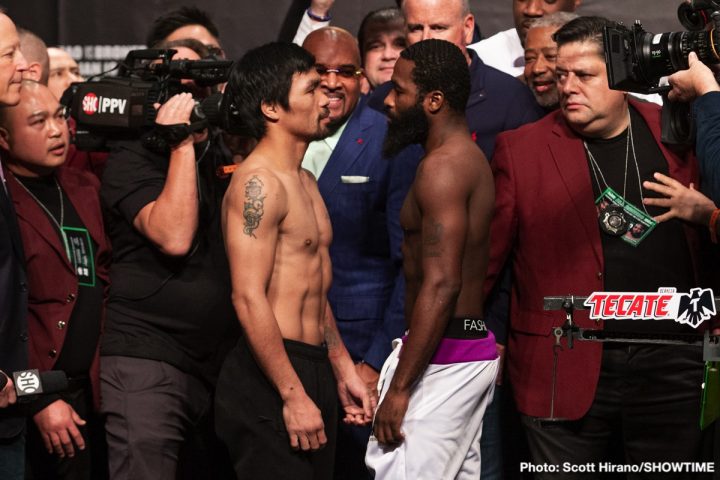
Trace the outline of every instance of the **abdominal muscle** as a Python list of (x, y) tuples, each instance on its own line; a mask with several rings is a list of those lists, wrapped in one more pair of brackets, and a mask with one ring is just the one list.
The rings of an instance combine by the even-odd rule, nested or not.
[(279, 246), (275, 260), (275, 267), (268, 288), (268, 298), (283, 338), (313, 345), (321, 345), (324, 340), (322, 329), (329, 281), (324, 282), (322, 261), (319, 252), (298, 251), (294, 252), (285, 251)]

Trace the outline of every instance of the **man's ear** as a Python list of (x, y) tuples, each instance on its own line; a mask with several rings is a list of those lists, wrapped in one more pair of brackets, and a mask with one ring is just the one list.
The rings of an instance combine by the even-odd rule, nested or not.
[(262, 102), (261, 105), (261, 112), (268, 120), (273, 121), (277, 121), (279, 118), (279, 111), (280, 107), (276, 103), (272, 103)]
[(445, 102), (444, 93), (438, 90), (427, 93), (424, 100), (425, 107), (429, 113), (434, 114), (441, 110)]
[(0, 148), (6, 151), (10, 150), (9, 142), (10, 136), (9, 131), (4, 127), (0, 127)]
[(472, 44), (474, 33), (475, 22), (473, 14), (469, 13), (465, 17), (463, 21), (463, 31), (465, 39), (465, 46)]
[(39, 62), (33, 62), (28, 64), (28, 68), (26, 70), (23, 74), (23, 78), (32, 80), (38, 82), (40, 81), (42, 73), (42, 68)]

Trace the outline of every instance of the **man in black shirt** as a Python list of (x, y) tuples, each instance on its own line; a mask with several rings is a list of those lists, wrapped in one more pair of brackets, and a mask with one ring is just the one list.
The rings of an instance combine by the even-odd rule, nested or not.
[[(198, 426), (211, 427), (212, 392), (223, 355), (237, 338), (237, 322), (231, 302), (230, 277), (220, 229), (220, 206), (223, 190), (214, 173), (221, 154), (206, 133), (188, 136), (165, 155), (150, 152), (137, 141), (119, 144), (109, 159), (101, 191), (113, 250), (112, 281), (105, 332), (101, 347), (103, 411), (108, 414), (106, 427), (109, 447), (111, 479), (137, 479), (174, 478), (183, 444), (205, 435), (198, 435)], [(171, 98), (158, 110), (156, 123), (166, 125), (188, 123), (194, 102), (190, 94), (184, 93)], [(219, 476), (211, 470), (202, 472), (208, 479)], [(189, 450), (197, 453), (199, 446), (195, 445)]]
[[(551, 333), (565, 322), (565, 315), (543, 311), (543, 297), (566, 294), (585, 296), (598, 291), (654, 292), (663, 287), (674, 287), (681, 293), (697, 286), (697, 231), (675, 219), (658, 225), (653, 218), (665, 209), (644, 205), (643, 199), (656, 194), (641, 187), (656, 172), (668, 173), (682, 183), (697, 182), (697, 165), (692, 155), (678, 156), (660, 143), (659, 107), (627, 99), (627, 93), (609, 90), (602, 46), (603, 27), (611, 22), (597, 17), (581, 17), (561, 27), (555, 35), (558, 46), (557, 72), (560, 109), (534, 124), (500, 135), (493, 163), (496, 181), (496, 211), (491, 230), (491, 262), (485, 287), (489, 290), (506, 258), (511, 257), (513, 277), (508, 371), (527, 433), (534, 464), (584, 465), (602, 461), (631, 464), (665, 461), (700, 461), (699, 394), (702, 381), (702, 350), (696, 347), (643, 344), (576, 342), (572, 348)], [(591, 321), (586, 312), (576, 312), (575, 321), (580, 328), (603, 328), (617, 335), (647, 336), (651, 334), (693, 332), (688, 326), (672, 321)], [(538, 472), (537, 478), (555, 478), (551, 472)], [(620, 459), (610, 455), (619, 450), (624, 454)], [(567, 471), (561, 478), (574, 478)]]

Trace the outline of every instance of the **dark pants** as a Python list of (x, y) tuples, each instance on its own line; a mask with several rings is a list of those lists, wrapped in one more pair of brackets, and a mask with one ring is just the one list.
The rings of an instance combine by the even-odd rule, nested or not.
[[(369, 439), (372, 429), (370, 426), (363, 427), (348, 425), (342, 422), (342, 418), (338, 420), (338, 426), (334, 473), (334, 480), (371, 480), (371, 475), (365, 464), (365, 455)], [(343, 412), (340, 412), (340, 417), (344, 416)]]
[(0, 471), (3, 480), (23, 480), (24, 476), (26, 435), (24, 430), (16, 436), (9, 438), (0, 438)]
[(85, 449), (81, 450), (75, 447), (75, 456), (61, 458), (55, 453), (48, 453), (40, 433), (33, 419), (28, 417), (28, 433), (26, 449), (26, 480), (62, 479), (67, 480), (99, 480), (107, 478), (107, 459), (102, 420), (93, 408), (92, 390), (90, 384), (87, 380), (75, 383), (71, 382), (70, 389), (62, 394), (61, 399), (70, 405), (80, 417), (86, 421), (85, 425), (77, 427), (85, 442)]
[[(702, 351), (698, 347), (606, 344), (603, 353), (600, 376), (594, 401), (586, 415), (580, 420), (555, 424), (543, 423), (532, 417), (523, 417), (534, 465), (546, 463), (562, 466), (564, 462), (579, 465), (609, 461), (615, 464), (639, 464), (643, 462), (703, 462), (702, 453), (703, 434), (699, 427), (700, 403), (700, 390), (703, 379)], [(709, 478), (695, 473), (675, 473), (665, 477), (660, 473), (627, 474), (627, 478)], [(541, 474), (536, 474), (535, 479), (579, 478), (588, 479), (588, 473)], [(594, 474), (607, 478), (614, 478), (607, 474)]]
[[(109, 455), (110, 479), (115, 480), (175, 480), (176, 475), (186, 478), (226, 478), (229, 471), (226, 452), (219, 441), (215, 441), (212, 431), (212, 393), (207, 385), (197, 378), (163, 362), (152, 360), (119, 356), (103, 356), (101, 366), (102, 410), (106, 415), (106, 431)], [(184, 451), (193, 456), (183, 457)]]
[(493, 399), (488, 405), (483, 417), (482, 434), (480, 442), (481, 446), (481, 479), (486, 480), (502, 480), (503, 458), (502, 415), (502, 409), (504, 394), (504, 389), (502, 385), (495, 385)]
[(291, 363), (307, 394), (321, 411), (328, 442), (325, 447), (315, 452), (294, 451), (291, 447), (283, 416), (283, 403), (277, 392), (259, 368), (245, 340), (241, 339), (225, 360), (218, 383), (216, 397), (216, 427), (218, 435), (227, 445), (238, 479), (269, 480), (328, 480), (332, 478), (335, 447), (337, 412), (337, 390), (326, 349), (288, 340), (283, 341)]

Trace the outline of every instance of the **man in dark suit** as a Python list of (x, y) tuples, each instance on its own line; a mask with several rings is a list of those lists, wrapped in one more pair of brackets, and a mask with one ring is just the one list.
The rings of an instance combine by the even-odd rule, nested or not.
[[(13, 371), (27, 367), (27, 291), (24, 264), (24, 258), (16, 216), (8, 193), (4, 176), (0, 173), (0, 261), (0, 383), (4, 384), (0, 391), (0, 408), (15, 402), (13, 381), (7, 376)], [(0, 106), (17, 104), (20, 100), (20, 84), (23, 72), (28, 66), (19, 48), (19, 39), (15, 26), (10, 18), (0, 11), (0, 52), (3, 56), (0, 62)], [(0, 470), (7, 479), (23, 479), (24, 447), (24, 418), (0, 409)]]
[[(402, 335), (405, 328), (403, 312), (403, 282), (401, 272), (400, 248), (402, 233), (399, 223), (399, 211), (414, 176), (414, 163), (419, 160), (421, 152), (417, 146), (399, 153), (400, 158), (390, 159), (381, 153), (388, 122), (383, 114), (366, 106), (366, 100), (360, 94), (360, 55), (356, 40), (349, 32), (335, 27), (325, 27), (309, 34), (302, 46), (315, 56), (317, 69), (321, 74), (321, 88), (329, 98), (331, 136), (311, 143), (303, 161), (303, 167), (313, 172), (318, 180), (318, 187), (329, 212), (334, 234), (330, 252), (333, 268), (333, 281), (328, 296), (341, 335), (360, 375), (372, 390), (376, 389), (380, 369), (391, 350), (391, 340)], [(367, 478), (363, 455), (371, 429), (340, 424), (336, 462), (336, 478)]]
[[(527, 432), (534, 464), (579, 465), (609, 458), (609, 445), (621, 445), (625, 455), (618, 463), (639, 463), (643, 461), (699, 461), (701, 433), (697, 424), (702, 367), (700, 348), (662, 345), (578, 342), (570, 350), (563, 339), (555, 364), (556, 339), (550, 331), (565, 322), (565, 315), (543, 311), (543, 296), (563, 294), (588, 295), (595, 291), (654, 292), (660, 287), (676, 287), (679, 293), (697, 285), (697, 231), (677, 220), (653, 224), (664, 209), (644, 205), (643, 199), (654, 195), (641, 184), (656, 172), (668, 174), (685, 185), (697, 181), (697, 164), (692, 155), (676, 155), (660, 142), (660, 111), (656, 105), (628, 100), (626, 92), (609, 90), (602, 46), (602, 31), (611, 22), (597, 17), (581, 17), (563, 26), (554, 36), (558, 44), (557, 71), (561, 109), (533, 124), (500, 135), (493, 163), (496, 181), (496, 211), (491, 230), (491, 255), (486, 292), (508, 257), (512, 258), (513, 277), (508, 368), (515, 396)], [(576, 312), (575, 321), (580, 328), (602, 328), (617, 335), (645, 335), (687, 332), (690, 328), (675, 322), (591, 321), (586, 312)], [(633, 223), (632, 217), (650, 227), (639, 243), (625, 235)], [(611, 189), (625, 200), (607, 203)], [(546, 417), (563, 420), (548, 425)], [(621, 440), (612, 437), (622, 430)]]

